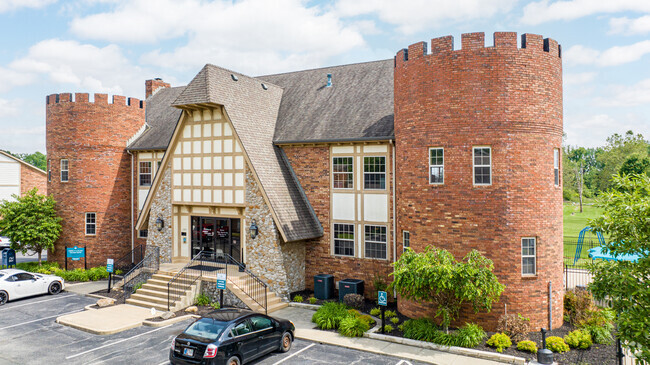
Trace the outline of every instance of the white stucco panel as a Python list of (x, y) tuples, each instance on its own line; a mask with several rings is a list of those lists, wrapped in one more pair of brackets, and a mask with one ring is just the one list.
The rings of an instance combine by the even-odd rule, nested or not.
[(333, 219), (338, 220), (355, 220), (355, 194), (347, 193), (335, 193), (332, 195), (333, 215)]
[(388, 222), (388, 196), (383, 194), (364, 194), (364, 220), (374, 222)]
[(12, 185), (19, 186), (20, 182), (20, 163), (12, 161), (7, 163), (0, 163), (0, 185)]

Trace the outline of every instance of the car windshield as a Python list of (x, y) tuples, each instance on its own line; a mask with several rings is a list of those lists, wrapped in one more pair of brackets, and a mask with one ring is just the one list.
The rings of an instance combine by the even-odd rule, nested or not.
[(185, 331), (185, 334), (205, 338), (213, 341), (217, 340), (222, 331), (227, 327), (227, 322), (223, 322), (215, 320), (211, 318), (202, 318), (188, 327)]

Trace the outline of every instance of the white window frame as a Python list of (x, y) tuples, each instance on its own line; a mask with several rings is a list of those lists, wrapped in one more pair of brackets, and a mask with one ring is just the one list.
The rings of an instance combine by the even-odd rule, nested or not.
[[(86, 212), (84, 216), (84, 227), (85, 235), (88, 236), (96, 236), (97, 232), (97, 214), (94, 212)], [(88, 219), (90, 214), (94, 215), (94, 222), (89, 224)], [(94, 227), (94, 233), (88, 233), (88, 229), (89, 225), (95, 226)]]
[[(386, 225), (370, 224), (364, 224), (364, 233), (363, 237), (364, 241), (364, 258), (374, 259), (381, 260), (388, 260), (388, 228)], [(386, 241), (383, 242), (379, 241), (366, 240), (366, 227), (379, 227), (384, 229), (385, 233)], [(373, 257), (367, 255), (367, 249), (366, 245), (369, 241), (370, 243), (385, 244), (385, 257)]]
[(553, 152), (554, 164), (554, 183), (556, 187), (561, 185), (560, 184), (560, 160), (559, 162), (560, 156), (560, 152), (558, 148), (554, 148)]
[[(153, 173), (153, 165), (152, 161), (139, 161), (138, 164), (138, 185), (142, 187), (149, 187), (152, 185), (153, 181), (154, 174)], [(149, 175), (149, 179), (150, 181), (148, 185), (144, 184), (142, 184), (142, 176), (144, 175)], [(149, 165), (149, 173), (143, 173), (142, 170), (142, 164), (146, 164), (148, 163)]]
[[(339, 190), (353, 190), (354, 188), (354, 157), (352, 156), (333, 156), (331, 159), (332, 182), (332, 189)], [(351, 159), (352, 163), (352, 171), (350, 172), (336, 172), (334, 169), (334, 160), (337, 158), (347, 158)], [(343, 187), (343, 188), (335, 186), (336, 179), (335, 178), (336, 175), (348, 175), (346, 174), (350, 174), (352, 175), (352, 179), (351, 186), (349, 187)]]
[[(350, 257), (355, 257), (356, 251), (356, 225), (353, 223), (333, 223), (332, 228), (332, 251), (333, 255), (337, 256)], [(344, 238), (336, 238), (336, 225), (347, 225), (352, 227), (352, 233), (353, 237), (352, 239)], [(338, 240), (343, 241), (352, 242), (352, 253), (351, 255), (336, 253), (336, 241)]]
[[(521, 256), (522, 256), (521, 260), (522, 268), (521, 270), (522, 276), (537, 276), (537, 262), (536, 258), (537, 252), (537, 241), (536, 237), (521, 237)], [(524, 240), (532, 240), (534, 253), (533, 255), (528, 254), (524, 255), (523, 251), (524, 247)], [(524, 258), (533, 258), (533, 273), (524, 273)]]
[(406, 248), (410, 248), (410, 231), (403, 230), (403, 251), (406, 251)]
[[(442, 147), (431, 147), (428, 152), (429, 166), (429, 183), (433, 185), (443, 185), (444, 183), (444, 148)], [(431, 153), (434, 150), (441, 150), (442, 152), (442, 165), (435, 164), (432, 164), (432, 160)], [(434, 168), (441, 168), (442, 170), (442, 181), (440, 182), (436, 182), (432, 181), (433, 174), (432, 173), (432, 169)]]
[[(492, 152), (490, 146), (473, 146), (472, 151), (472, 161), (473, 169), (472, 167), (473, 177), (473, 186), (488, 186), (492, 185), (493, 178), (492, 169)], [(477, 165), (475, 160), (476, 156), (476, 149), (488, 149), (489, 153), (489, 165)], [(476, 167), (489, 167), (489, 183), (476, 183)]]
[[(147, 229), (143, 229), (143, 230), (138, 230), (138, 238), (148, 238), (148, 231)], [(147, 232), (147, 234), (146, 235), (142, 235), (142, 233), (143, 231)]]
[[(67, 159), (61, 159), (60, 162), (60, 181), (63, 182), (68, 182), (69, 180), (69, 160)], [(64, 181), (63, 174), (64, 170), (65, 171), (66, 175), (66, 179)], [(63, 167), (64, 161), (66, 165), (66, 166), (65, 170)]]
[[(386, 190), (387, 186), (387, 177), (386, 179), (387, 173), (387, 158), (388, 157), (379, 155), (377, 156), (363, 156), (362, 158), (363, 168), (362, 166), (363, 172), (363, 190), (373, 190), (377, 191)], [(368, 158), (383, 158), (384, 160), (384, 172), (366, 172), (365, 169), (366, 165), (365, 164), (365, 159)], [(385, 176), (384, 177), (384, 187), (382, 188), (367, 188), (366, 185), (366, 174), (381, 175)]]

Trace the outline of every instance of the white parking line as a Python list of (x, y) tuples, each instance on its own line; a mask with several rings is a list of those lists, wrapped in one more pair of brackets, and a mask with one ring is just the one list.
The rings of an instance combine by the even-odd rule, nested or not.
[(313, 343), (312, 344), (304, 348), (289, 356), (285, 358), (280, 360), (273, 364), (273, 365), (277, 365), (280, 364), (289, 359), (310, 348), (316, 345), (317, 344)]
[(67, 360), (92, 352), (111, 346), (142, 336), (148, 334), (170, 327), (172, 325), (169, 325), (162, 327), (146, 332), (127, 338), (123, 339), (94, 348), (74, 355), (69, 356), (65, 358)]
[(55, 298), (48, 299), (40, 301), (27, 303), (19, 305), (12, 306), (1, 309), (0, 308), (0, 312), (3, 311), (12, 309), (29, 305), (41, 303), (51, 301), (65, 298), (73, 296), (76, 296), (74, 295), (67, 295), (63, 296), (58, 296)]
[(411, 365), (413, 364), (408, 361), (404, 360), (400, 360), (396, 365)]
[(63, 313), (52, 316), (40, 318), (32, 321), (24, 322), (17, 324), (5, 327), (0, 328), (0, 330), (3, 330), (12, 328), (32, 323), (41, 321), (47, 319), (53, 318), (65, 315), (80, 312), (84, 310), (82, 309), (80, 310), (73, 311), (71, 312)]

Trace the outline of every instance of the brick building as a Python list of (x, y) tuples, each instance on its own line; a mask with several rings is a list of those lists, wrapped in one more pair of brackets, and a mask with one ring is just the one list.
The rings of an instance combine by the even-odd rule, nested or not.
[[(86, 94), (49, 95), (47, 107), (48, 158), (54, 176), (66, 176), (50, 183), (49, 192), (57, 196), (66, 231), (57, 246), (83, 242), (89, 247), (89, 262), (98, 264), (139, 244), (160, 247), (161, 262), (186, 262), (199, 251), (227, 254), (244, 263), (277, 294), (286, 298), (290, 292), (313, 287), (312, 275), (331, 272), (337, 281), (349, 277), (365, 279), (367, 295), (373, 290), (372, 281), (377, 276), (389, 279), (390, 265), (407, 246), (419, 252), (429, 244), (448, 249), (458, 258), (475, 248), (495, 262), (495, 272), (507, 289), (490, 314), (464, 314), (492, 329), (507, 304), (508, 311), (530, 317), (533, 326), (546, 326), (550, 315), (555, 327), (562, 322), (562, 199), (560, 153), (562, 134), (562, 77), (560, 48), (555, 41), (530, 34), (522, 35), (520, 48), (515, 33), (494, 33), (494, 45), (486, 47), (483, 32), (462, 35), (462, 49), (454, 51), (452, 37), (432, 39), (430, 53), (426, 42), (416, 43), (398, 52), (394, 59), (256, 77), (252, 77), (207, 64), (186, 87), (172, 87), (159, 79), (146, 81), (146, 103), (117, 96), (110, 105), (99, 93), (91, 104)], [(433, 315), (431, 306), (399, 300), (400, 311), (413, 316)], [(553, 314), (548, 313), (548, 297), (553, 301)]]
[(21, 196), (33, 188), (37, 188), (39, 194), (47, 195), (47, 176), (46, 172), (1, 150), (0, 152), (0, 200), (10, 200), (14, 194)]

